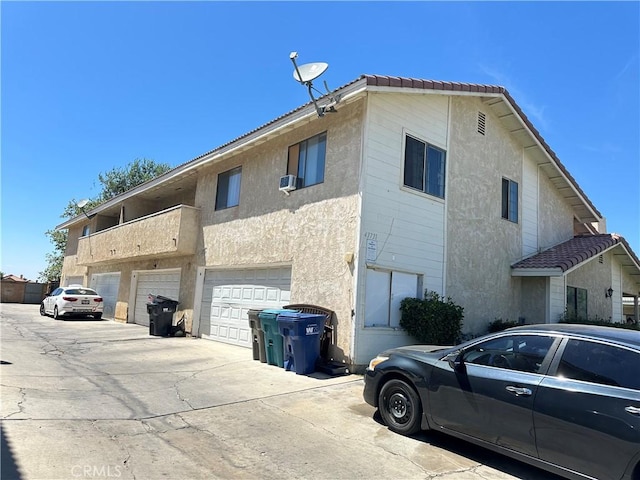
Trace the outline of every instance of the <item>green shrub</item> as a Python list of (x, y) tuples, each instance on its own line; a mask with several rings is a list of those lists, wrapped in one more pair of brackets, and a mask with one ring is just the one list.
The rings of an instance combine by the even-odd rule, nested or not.
[(401, 315), (400, 326), (406, 330), (408, 334), (415, 338), (420, 343), (436, 345), (454, 345), (460, 340), (463, 316), (463, 307), (457, 305), (449, 298), (445, 299), (440, 297), (438, 293), (425, 291), (425, 299), (405, 298), (401, 303)]
[(520, 325), (516, 322), (507, 320), (505, 321), (501, 319), (497, 319), (488, 325), (488, 332), (491, 333), (498, 332), (504, 330), (508, 328), (514, 327)]

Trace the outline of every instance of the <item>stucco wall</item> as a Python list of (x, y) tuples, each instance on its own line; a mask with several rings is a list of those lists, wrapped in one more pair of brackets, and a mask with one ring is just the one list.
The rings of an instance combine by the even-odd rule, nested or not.
[[(518, 146), (494, 115), (478, 99), (471, 97), (453, 97), (451, 103), (451, 127), (450, 148), (448, 153), (447, 198), (447, 274), (446, 294), (455, 302), (464, 307), (464, 332), (474, 334), (482, 333), (489, 322), (499, 318), (516, 322), (520, 314), (520, 279), (511, 276), (510, 264), (522, 256), (521, 225), (501, 218), (501, 183), (503, 177), (518, 182), (520, 195), (522, 186), (522, 148)], [(486, 135), (477, 134), (477, 120), (479, 111), (486, 113)]]
[(70, 227), (68, 233), (64, 259), (63, 261), (62, 274), (60, 285), (65, 285), (64, 278), (83, 276), (84, 278), (84, 285), (87, 285), (87, 269), (85, 266), (81, 266), (77, 264), (78, 241), (82, 233), (82, 226)]
[(573, 238), (574, 234), (573, 226), (574, 220), (574, 215), (570, 206), (551, 182), (546, 175), (539, 174), (539, 215), (538, 220), (539, 244), (542, 249), (545, 249)]
[(521, 310), (519, 318), (514, 318), (510, 320), (514, 321), (518, 320), (521, 316), (526, 324), (532, 324), (545, 323), (546, 285), (546, 279), (542, 277), (521, 277)]
[[(198, 264), (206, 266), (250, 267), (288, 264), (292, 266), (291, 303), (309, 303), (323, 306), (336, 311), (336, 334), (338, 347), (333, 356), (349, 358), (350, 352), (352, 295), (353, 281), (351, 266), (345, 260), (345, 253), (356, 251), (356, 232), (358, 209), (358, 174), (360, 167), (362, 101), (354, 104), (342, 106), (337, 114), (329, 114), (293, 130), (257, 147), (238, 154), (203, 171), (199, 178), (195, 205), (200, 207), (203, 230), (202, 242), (198, 250)], [(324, 131), (328, 133), (324, 183), (293, 191), (288, 196), (278, 190), (280, 176), (287, 174), (287, 158), (289, 146)], [(242, 165), (240, 205), (215, 212), (217, 174)]]
[(607, 252), (601, 256), (597, 256), (584, 263), (577, 269), (566, 275), (566, 286), (587, 289), (587, 311), (588, 319), (593, 320), (597, 318), (607, 320), (611, 318), (612, 314), (612, 298), (605, 298), (605, 289), (611, 286), (612, 278), (612, 257), (610, 252)]

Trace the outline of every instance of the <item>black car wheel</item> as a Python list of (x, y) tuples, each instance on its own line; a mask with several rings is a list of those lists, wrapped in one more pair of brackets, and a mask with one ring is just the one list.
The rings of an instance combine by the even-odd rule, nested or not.
[(43, 302), (42, 304), (41, 302), (39, 311), (41, 316), (46, 316), (45, 308)]
[(409, 384), (404, 381), (397, 379), (393, 379), (386, 382), (380, 391), (378, 404), (380, 413), (383, 420), (390, 430), (403, 435), (410, 435), (419, 431), (421, 423), (422, 407), (417, 393)]

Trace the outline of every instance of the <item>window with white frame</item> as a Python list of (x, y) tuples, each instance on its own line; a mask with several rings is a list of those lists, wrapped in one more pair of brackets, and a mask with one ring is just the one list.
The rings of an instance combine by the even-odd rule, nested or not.
[(219, 174), (216, 196), (215, 210), (225, 209), (239, 205), (240, 188), (241, 180), (241, 166)]
[(90, 230), (90, 225), (84, 225), (82, 231), (82, 235), (80, 236), (84, 237), (90, 235), (91, 229)]
[(422, 276), (415, 274), (393, 271), (368, 268), (365, 280), (365, 327), (384, 327), (399, 328), (401, 315), (400, 308), (401, 301), (407, 297), (418, 298), (421, 288)]
[(324, 132), (289, 147), (288, 156), (288, 164), (287, 173), (297, 177), (297, 188), (302, 188), (317, 184), (324, 183), (327, 132)]
[(508, 179), (504, 178), (502, 180), (502, 218), (506, 219), (515, 223), (518, 223), (518, 183)]
[(406, 135), (405, 140), (404, 177), (404, 185), (406, 186), (443, 199), (445, 195), (445, 152), (438, 148), (409, 135)]

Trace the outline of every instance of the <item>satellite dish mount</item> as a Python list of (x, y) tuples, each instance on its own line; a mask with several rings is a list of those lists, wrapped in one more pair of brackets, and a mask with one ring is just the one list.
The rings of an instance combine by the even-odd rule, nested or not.
[(329, 64), (322, 62), (318, 62), (310, 63), (298, 66), (296, 62), (297, 52), (291, 52), (290, 58), (294, 66), (293, 76), (295, 80), (307, 87), (309, 95), (319, 117), (323, 117), (326, 112), (336, 112), (335, 106), (340, 100), (341, 95), (335, 95), (329, 90), (326, 80), (324, 84), (329, 102), (322, 106), (319, 106), (317, 101), (313, 94), (313, 90), (324, 96), (321, 92), (314, 88), (312, 82), (327, 70)]

